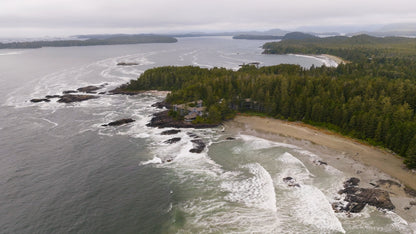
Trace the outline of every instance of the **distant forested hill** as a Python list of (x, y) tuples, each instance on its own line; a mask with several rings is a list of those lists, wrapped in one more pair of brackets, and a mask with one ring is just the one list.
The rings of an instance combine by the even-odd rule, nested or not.
[(157, 35), (142, 34), (140, 35), (119, 35), (109, 36), (102, 38), (92, 38), (84, 40), (68, 40), (46, 41), (18, 42), (6, 43), (0, 43), (0, 49), (15, 49), (30, 48), (53, 47), (59, 47), (82, 46), (109, 45), (128, 44), (154, 43), (172, 43), (177, 42), (177, 39), (173, 37)]
[(416, 59), (416, 39), (412, 38), (396, 37), (387, 37), (383, 38), (364, 35), (350, 37), (340, 36), (322, 38), (316, 37), (306, 38), (294, 40), (295, 39), (286, 38), (279, 42), (273, 42), (267, 43), (263, 46), (265, 54), (286, 54), (290, 53), (301, 54), (329, 54), (341, 57), (344, 59), (356, 62), (361, 62), (366, 61), (369, 59), (378, 58), (391, 59), (389, 58), (404, 59)]

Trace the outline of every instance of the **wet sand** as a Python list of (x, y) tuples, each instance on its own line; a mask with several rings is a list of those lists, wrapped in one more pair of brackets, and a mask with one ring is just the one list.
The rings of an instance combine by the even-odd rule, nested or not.
[(402, 183), (416, 190), (416, 173), (405, 168), (401, 158), (385, 150), (370, 146), (357, 141), (326, 130), (319, 129), (305, 124), (285, 121), (269, 118), (250, 116), (240, 116), (242, 115), (236, 117), (233, 121), (240, 124), (243, 124), (245, 128), (268, 133), (291, 137), (301, 140), (306, 140), (312, 143), (329, 148), (338, 152), (342, 155), (344, 155), (368, 167), (373, 167), (385, 173), (398, 180)]
[[(374, 184), (378, 184), (379, 188), (389, 192), (391, 200), (396, 207), (395, 212), (405, 219), (409, 221), (416, 219), (416, 206), (411, 206), (410, 202), (416, 202), (416, 197), (410, 195), (404, 191), (405, 186), (416, 189), (416, 172), (406, 169), (401, 158), (385, 150), (368, 145), (362, 143), (353, 139), (325, 130), (301, 123), (284, 121), (276, 119), (262, 117), (238, 115), (231, 121), (224, 123), (226, 131), (232, 134), (242, 133), (274, 141), (286, 143), (298, 146), (311, 152), (317, 155), (329, 165), (343, 172), (347, 177), (357, 177), (361, 179), (360, 187), (374, 188)], [(376, 183), (380, 180), (393, 181), (393, 184), (388, 183), (382, 184)]]

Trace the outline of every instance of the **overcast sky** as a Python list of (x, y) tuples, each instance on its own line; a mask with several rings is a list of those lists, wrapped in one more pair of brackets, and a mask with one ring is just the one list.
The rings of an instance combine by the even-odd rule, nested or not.
[(291, 30), (301, 26), (361, 25), (387, 24), (405, 22), (411, 22), (416, 23), (416, 0), (410, 0), (258, 0), (118, 0), (0, 0), (0, 37), (51, 36), (59, 36), (79, 34), (104, 33), (162, 33), (166, 32), (205, 31), (265, 30), (275, 28), (287, 29)]

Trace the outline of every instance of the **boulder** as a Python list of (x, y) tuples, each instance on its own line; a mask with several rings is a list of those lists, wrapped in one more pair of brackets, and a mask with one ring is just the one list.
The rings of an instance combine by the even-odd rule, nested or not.
[(180, 137), (177, 137), (169, 139), (165, 141), (164, 142), (164, 143), (171, 144), (175, 143), (180, 141), (182, 139)]
[(235, 138), (233, 137), (227, 137), (226, 140), (235, 140)]
[(167, 130), (162, 132), (161, 135), (173, 135), (178, 133), (182, 131), (180, 130), (173, 129), (171, 130)]
[(57, 101), (61, 103), (66, 103), (79, 102), (91, 99), (95, 99), (99, 97), (98, 96), (90, 95), (75, 95), (67, 94), (67, 95), (60, 96), (62, 97)]
[(46, 98), (41, 98), (37, 99), (32, 99), (29, 101), (35, 103), (44, 102), (50, 102), (50, 100)]

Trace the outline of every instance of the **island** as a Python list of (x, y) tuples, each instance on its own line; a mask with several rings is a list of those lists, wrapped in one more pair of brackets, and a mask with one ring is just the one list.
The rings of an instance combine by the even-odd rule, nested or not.
[(177, 42), (177, 39), (173, 37), (160, 35), (148, 34), (138, 34), (136, 35), (108, 35), (104, 37), (91, 36), (91, 38), (84, 38), (77, 40), (64, 40), (42, 41), (17, 42), (5, 43), (0, 43), (0, 49), (26, 49), (31, 48), (54, 47), (61, 47), (84, 46), (109, 45), (133, 44), (152, 43), (173, 43)]

